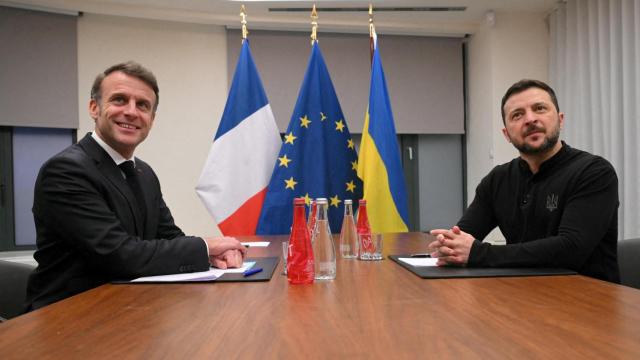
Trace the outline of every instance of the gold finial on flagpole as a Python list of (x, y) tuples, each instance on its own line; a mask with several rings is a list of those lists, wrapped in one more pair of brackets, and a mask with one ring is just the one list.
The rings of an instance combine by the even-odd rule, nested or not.
[(242, 37), (242, 41), (243, 43), (245, 39), (246, 40), (248, 34), (246, 16), (246, 12), (245, 5), (241, 5), (240, 15), (241, 17)]
[(317, 38), (317, 29), (318, 25), (317, 21), (318, 17), (316, 9), (316, 5), (314, 4), (312, 9), (311, 16), (311, 23), (312, 27), (311, 38), (311, 45), (318, 41)]
[(369, 5), (369, 22), (370, 44), (370, 58), (371, 64), (373, 64), (373, 60), (374, 52), (376, 45), (376, 38), (375, 27), (373, 21), (373, 8), (371, 2)]
[(369, 27), (370, 37), (373, 37), (373, 35), (375, 31), (373, 20), (373, 8), (371, 2), (369, 5)]

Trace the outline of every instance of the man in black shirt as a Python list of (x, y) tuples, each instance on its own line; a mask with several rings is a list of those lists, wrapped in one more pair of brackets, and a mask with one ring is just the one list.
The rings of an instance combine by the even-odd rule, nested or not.
[[(554, 91), (545, 83), (534, 80), (521, 80), (510, 87), (502, 99), (503, 136), (519, 150), (520, 157), (494, 168), (478, 185), (475, 198), (457, 225), (450, 229), (437, 229), (430, 232), (438, 239), (429, 245), (432, 256), (439, 258), (438, 265), (462, 265), (482, 267), (555, 267), (573, 269), (581, 274), (613, 282), (619, 282), (617, 259), (617, 231), (618, 183), (615, 171), (606, 159), (573, 148), (558, 139), (564, 120), (564, 114), (560, 112)], [(498, 225), (506, 239), (506, 245), (493, 245), (480, 241)]]

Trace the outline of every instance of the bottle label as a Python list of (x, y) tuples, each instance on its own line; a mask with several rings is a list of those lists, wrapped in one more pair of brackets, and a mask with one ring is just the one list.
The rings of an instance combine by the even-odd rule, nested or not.
[(359, 234), (361, 245), (364, 252), (370, 253), (374, 251), (373, 244), (371, 238), (371, 234)]

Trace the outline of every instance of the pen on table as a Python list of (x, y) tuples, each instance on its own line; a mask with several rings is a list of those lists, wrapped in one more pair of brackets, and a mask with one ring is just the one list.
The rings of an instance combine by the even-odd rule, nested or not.
[(410, 258), (429, 258), (431, 257), (430, 254), (411, 254)]
[(246, 270), (243, 274), (244, 277), (247, 277), (260, 272), (264, 270), (261, 268), (254, 268)]

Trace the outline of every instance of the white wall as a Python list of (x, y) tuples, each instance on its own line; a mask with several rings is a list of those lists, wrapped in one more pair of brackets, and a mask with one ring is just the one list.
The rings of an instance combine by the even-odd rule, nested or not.
[(148, 138), (136, 151), (135, 155), (149, 163), (154, 169), (160, 179), (165, 200), (172, 211), (177, 224), (188, 234), (203, 235), (219, 234), (217, 227), (199, 200), (194, 189), (220, 119), (227, 96), (226, 32), (223, 27), (84, 14), (78, 22), (79, 112), (81, 118), (77, 137), (82, 138), (85, 133), (93, 130), (94, 124), (87, 111), (90, 87), (96, 75), (111, 65), (122, 61), (135, 60), (154, 72), (159, 82), (160, 94), (160, 103), (154, 126)]
[(467, 197), (469, 204), (474, 196), (476, 187), (484, 175), (494, 166), (492, 154), (494, 138), (497, 134), (494, 125), (496, 117), (495, 109), (499, 106), (494, 102), (494, 87), (493, 74), (494, 70), (492, 54), (494, 41), (493, 30), (487, 26), (483, 26), (477, 33), (472, 36), (468, 44), (467, 90), (468, 94), (467, 103), (468, 108), (466, 130), (467, 160)]
[[(467, 133), (467, 192), (468, 202), (472, 201), (475, 195), (475, 189), (482, 178), (495, 166), (509, 161), (518, 155), (514, 147), (506, 141), (501, 133), (503, 126), (500, 107), (501, 100), (508, 87), (520, 79), (533, 78), (548, 82), (548, 51), (550, 43), (545, 13), (496, 13), (494, 25), (484, 23), (470, 39), (468, 49), (468, 110)], [(489, 241), (503, 239), (502, 235), (497, 231), (488, 236)]]

